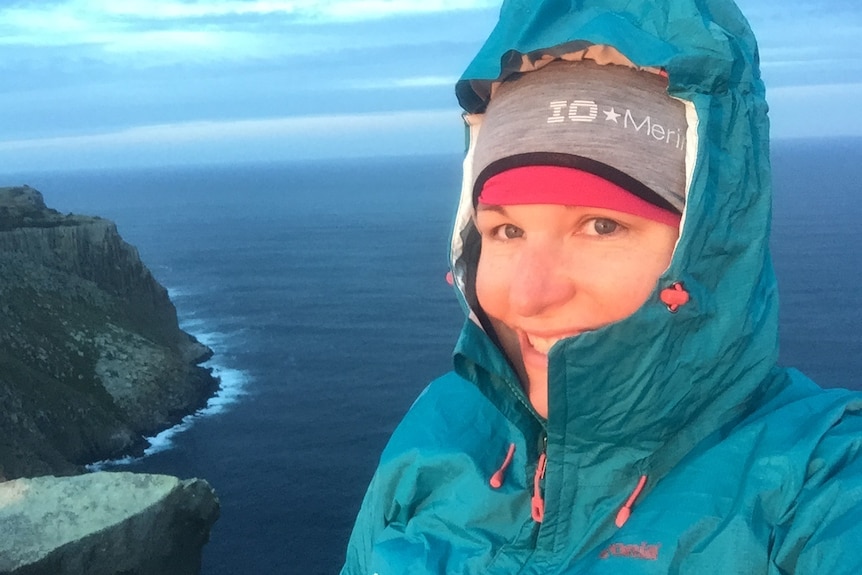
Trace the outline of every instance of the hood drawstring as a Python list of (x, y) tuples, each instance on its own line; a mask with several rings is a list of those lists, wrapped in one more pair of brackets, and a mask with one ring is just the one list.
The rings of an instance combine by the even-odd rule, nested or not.
[(512, 460), (515, 450), (515, 445), (513, 442), (509, 447), (505, 459), (500, 467), (492, 476), (489, 481), (490, 485), (493, 489), (498, 489), (502, 486), (505, 472)]
[(616, 518), (615, 523), (618, 528), (622, 528), (631, 515), (632, 508), (635, 501), (645, 486), (647, 479), (647, 475), (642, 475), (637, 485), (623, 507), (618, 511)]
[(690, 295), (684, 288), (681, 282), (676, 282), (669, 287), (664, 289), (660, 293), (660, 299), (667, 307), (671, 313), (676, 313), (680, 307), (688, 303), (690, 299)]

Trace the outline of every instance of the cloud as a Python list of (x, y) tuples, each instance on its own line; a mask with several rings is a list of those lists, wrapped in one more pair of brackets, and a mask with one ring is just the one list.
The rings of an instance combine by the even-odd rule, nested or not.
[(497, 0), (282, 0), (260, 1), (227, 0), (203, 2), (187, 2), (175, 0), (67, 0), (59, 2), (46, 3), (33, 1), (0, 8), (0, 28), (3, 32), (2, 43), (56, 42), (95, 37), (123, 31), (128, 32), (167, 25), (179, 27), (204, 25), (210, 28), (221, 19), (226, 27), (237, 22), (239, 18), (279, 19), (283, 22), (294, 24), (323, 24), (337, 22), (361, 22), (386, 19), (409, 15), (462, 12), (492, 8), (498, 4)]
[(75, 63), (90, 60), (136, 67), (223, 61), (273, 61), (285, 56), (335, 52), (402, 43), (438, 43), (459, 26), (426, 24), (425, 18), (454, 18), (467, 11), (484, 10), (496, 5), (498, 0), (299, 0), (186, 2), (175, 0), (69, 0), (47, 3), (31, 0), (0, 7), (0, 66), (9, 69), (17, 64), (59, 60)]
[(854, 42), (862, 31), (862, 10), (856, 0), (849, 1), (835, 0), (797, 0), (792, 3), (781, 3), (770, 0), (738, 0), (739, 5), (748, 19), (764, 53), (774, 53), (780, 55), (782, 51), (797, 52), (807, 51), (816, 57), (825, 53), (841, 57), (847, 55), (835, 51), (835, 47), (852, 48), (847, 53), (860, 54), (859, 49), (853, 49)]
[(139, 144), (170, 144), (183, 142), (228, 139), (237, 140), (252, 138), (322, 133), (331, 135), (352, 132), (384, 131), (407, 125), (419, 127), (460, 117), (458, 111), (453, 110), (425, 110), (362, 114), (341, 114), (224, 121), (204, 121), (138, 126), (115, 131), (82, 135), (0, 141), (0, 151), (45, 148), (72, 148), (82, 146), (105, 146)]
[(109, 167), (265, 160), (434, 153), (457, 151), (462, 143), (462, 120), (457, 109), (426, 109), (412, 111), (360, 114), (342, 114), (284, 117), (250, 120), (185, 122), (142, 126), (93, 134), (0, 141), (6, 171), (59, 170), (81, 167)]
[(862, 8), (857, 0), (797, 0), (791, 3), (781, 3), (768, 0), (738, 0), (740, 7), (749, 20), (759, 42), (763, 75), (768, 88), (809, 85), (829, 85), (855, 82), (862, 69), (862, 52), (858, 48), (858, 39), (862, 34)]
[(323, 0), (318, 2), (308, 2), (315, 5), (312, 13), (318, 17), (331, 18), (337, 20), (359, 21), (408, 14), (424, 14), (442, 12), (459, 12), (495, 8), (499, 6), (499, 0), (338, 0), (330, 2)]
[[(449, 147), (452, 133), (461, 130), (457, 112), (427, 113), (455, 106), (452, 85), (494, 24), (500, 0), (14, 0), (0, 3), (0, 74), (16, 80), (0, 86), (0, 149), (7, 167), (18, 159), (50, 165), (105, 165), (111, 153), (118, 164), (147, 155), (152, 163), (160, 152), (164, 161), (205, 152), (214, 162), (236, 154), (310, 153), (330, 154), (340, 149), (383, 149), (399, 137), (408, 151), (417, 138)], [(860, 114), (847, 107), (848, 97), (862, 101), (858, 80), (862, 71), (862, 55), (857, 45), (862, 32), (862, 10), (857, 0), (803, 0), (782, 4), (769, 0), (738, 0), (758, 36), (775, 135), (786, 136), (861, 133)], [(394, 116), (392, 110), (425, 109)], [(435, 118), (445, 129), (422, 119)]]
[(111, 0), (68, 0), (66, 4), (85, 6), (89, 11), (115, 16), (144, 19), (194, 19), (231, 16), (245, 16), (250, 15), (263, 16), (282, 15), (295, 16), (309, 21), (330, 20), (345, 20), (358, 21), (391, 17), (400, 15), (442, 12), (458, 12), (492, 7), (498, 4), (497, 0), (282, 0), (260, 1), (227, 0), (203, 2), (186, 2), (174, 0), (126, 0), (122, 3)]
[(829, 137), (842, 136), (859, 136), (862, 132), (862, 116), (859, 112), (859, 102), (862, 102), (862, 83), (843, 83), (800, 86), (784, 86), (767, 90), (767, 99), (770, 105), (770, 116), (772, 120), (772, 135), (778, 138)]
[(395, 78), (378, 78), (358, 80), (351, 82), (349, 87), (353, 89), (364, 90), (393, 89), (406, 88), (416, 88), (445, 87), (450, 88), (454, 86), (458, 79), (456, 76), (438, 76), (431, 75), (427, 76), (414, 76)]

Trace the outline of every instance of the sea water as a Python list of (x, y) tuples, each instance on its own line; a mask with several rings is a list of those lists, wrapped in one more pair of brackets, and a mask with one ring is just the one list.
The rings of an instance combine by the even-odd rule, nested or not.
[[(460, 158), (448, 156), (185, 168), (38, 174), (7, 184), (29, 184), (42, 191), (51, 208), (111, 218), (170, 293), (183, 327), (215, 350), (209, 365), (222, 380), (222, 389), (203, 411), (153, 439), (146, 458), (124, 461), (122, 469), (207, 478), (219, 493), (222, 512), (204, 552), (203, 574), (330, 574), (339, 571), (352, 522), (385, 440), (415, 397), (431, 379), (451, 368), (450, 354), (464, 316), (445, 278), (448, 236), (459, 186)], [(858, 221), (862, 215), (862, 179), (856, 159), (862, 156), (862, 140), (780, 141), (773, 146), (775, 197), (773, 253), (781, 288), (781, 361), (801, 368), (824, 386), (862, 386), (862, 345), (858, 327), (862, 322), (862, 255)]]

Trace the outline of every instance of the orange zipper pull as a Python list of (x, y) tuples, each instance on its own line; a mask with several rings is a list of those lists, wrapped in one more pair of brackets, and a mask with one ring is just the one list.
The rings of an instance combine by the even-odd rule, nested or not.
[(531, 501), (531, 512), (533, 520), (539, 523), (543, 522), (545, 507), (545, 503), (541, 491), (541, 482), (545, 475), (546, 465), (547, 459), (546, 452), (543, 451), (539, 457), (534, 478), (533, 495)]

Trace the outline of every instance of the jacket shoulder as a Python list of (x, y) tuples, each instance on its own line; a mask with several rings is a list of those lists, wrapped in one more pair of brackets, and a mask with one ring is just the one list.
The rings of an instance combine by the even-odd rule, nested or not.
[[(483, 533), (494, 541), (490, 546), (481, 539), (458, 537), (470, 520), (481, 514), (491, 518), (493, 509), (507, 510), (525, 495), (525, 477), (513, 471), (526, 465), (523, 439), (518, 439), (516, 430), (475, 385), (452, 372), (435, 380), (420, 394), (390, 438), (367, 492), (351, 536), (343, 574), (443, 572), (445, 565), (457, 565), (465, 573), (480, 573), (492, 558), (487, 553), (512, 539), (521, 528), (502, 510), (493, 521), (497, 528)], [(489, 480), (504, 458), (509, 444), (519, 443), (505, 489), (495, 491), (489, 487)]]
[(511, 425), (475, 385), (454, 372), (450, 372), (431, 382), (419, 395), (393, 433), (381, 457), (381, 464), (404, 453), (420, 450), (424, 453), (455, 450), (470, 453), (486, 448), (492, 436), (509, 436), (512, 431)]
[(796, 461), (784, 485), (789, 499), (783, 519), (775, 528), (772, 561), (781, 573), (862, 573), (862, 554), (857, 543), (862, 540), (862, 524), (857, 520), (862, 512), (862, 393), (845, 389), (822, 389), (797, 370), (787, 370), (789, 384), (777, 400), (781, 403), (763, 417), (767, 428), (781, 429), (780, 436), (785, 445), (784, 454)]

